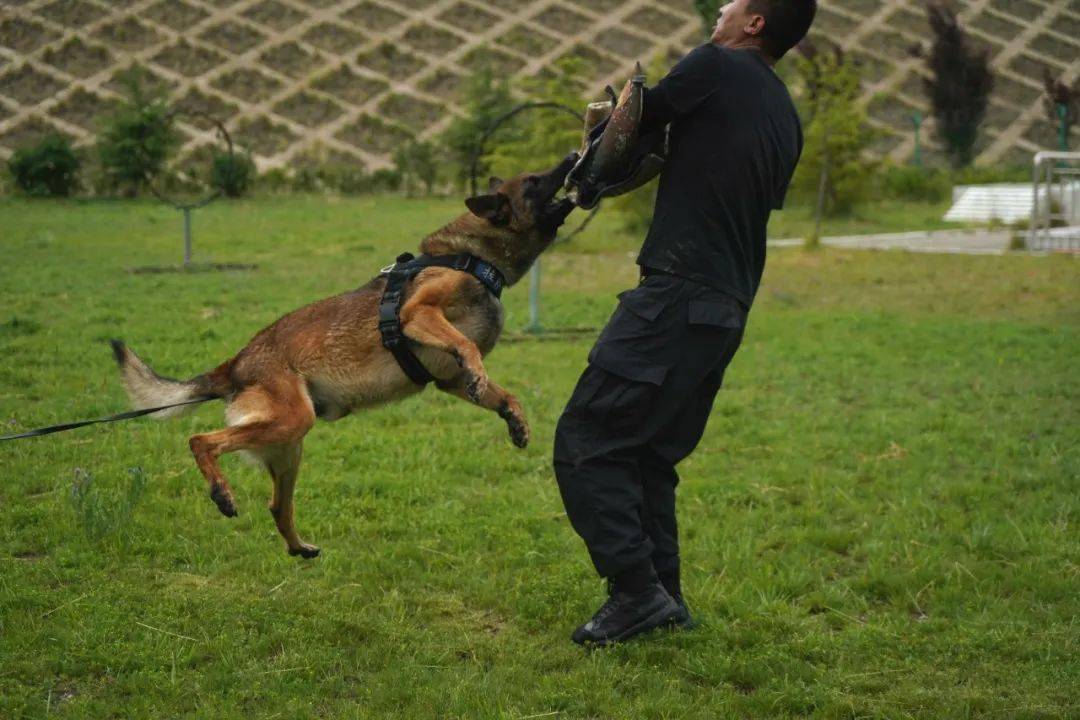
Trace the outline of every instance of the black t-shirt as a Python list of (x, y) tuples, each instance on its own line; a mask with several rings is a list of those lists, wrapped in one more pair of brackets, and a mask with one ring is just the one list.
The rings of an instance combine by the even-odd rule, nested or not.
[(732, 50), (708, 43), (690, 52), (654, 87), (646, 91), (642, 132), (670, 123), (669, 156), (660, 178), (653, 222), (637, 262), (641, 266), (675, 274), (733, 295), (749, 309), (761, 280), (766, 254), (766, 228), (771, 210), (780, 208), (803, 146), (801, 123), (785, 85), (756, 50)]

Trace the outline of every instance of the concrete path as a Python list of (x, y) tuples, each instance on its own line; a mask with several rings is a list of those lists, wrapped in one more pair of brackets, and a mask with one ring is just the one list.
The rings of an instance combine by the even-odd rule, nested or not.
[[(953, 230), (830, 237), (822, 238), (822, 245), (830, 247), (853, 249), (900, 250), (914, 252), (957, 254), (1005, 254), (1010, 248), (1010, 232), (980, 229), (976, 230)], [(795, 247), (803, 245), (805, 241), (801, 239), (781, 239), (768, 241), (768, 247)]]

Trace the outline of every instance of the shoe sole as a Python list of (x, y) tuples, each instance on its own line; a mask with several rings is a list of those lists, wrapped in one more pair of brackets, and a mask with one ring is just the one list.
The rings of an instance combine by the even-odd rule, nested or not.
[(673, 613), (670, 609), (662, 608), (641, 622), (619, 635), (614, 637), (595, 641), (585, 641), (582, 645), (598, 648), (620, 643), (639, 635), (665, 625), (675, 619), (677, 611)]

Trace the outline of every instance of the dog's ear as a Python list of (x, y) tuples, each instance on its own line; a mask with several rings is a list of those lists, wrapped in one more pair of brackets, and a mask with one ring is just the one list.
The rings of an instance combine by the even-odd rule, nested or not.
[(469, 198), (465, 201), (467, 208), (475, 215), (488, 221), (497, 226), (504, 226), (510, 223), (511, 215), (511, 210), (508, 196), (500, 193), (482, 195)]
[(500, 178), (496, 176), (491, 176), (489, 179), (488, 193), (493, 193), (502, 185), (504, 181)]

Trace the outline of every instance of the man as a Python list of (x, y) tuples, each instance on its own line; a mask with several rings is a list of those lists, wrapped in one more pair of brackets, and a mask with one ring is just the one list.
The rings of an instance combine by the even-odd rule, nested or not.
[(646, 91), (641, 133), (670, 124), (668, 160), (661, 175), (653, 222), (640, 254), (641, 285), (620, 295), (620, 304), (589, 355), (589, 362), (557, 426), (553, 460), (562, 498), (573, 527), (584, 540), (598, 574), (608, 579), (609, 598), (592, 619), (573, 633), (574, 642), (606, 645), (664, 625), (690, 625), (691, 619), (681, 592), (675, 501), (676, 465), (693, 450), (701, 437), (726, 368), (736, 352), (763, 271), (769, 211), (780, 208), (802, 148), (801, 126), (787, 89), (771, 67), (807, 33), (816, 10), (816, 0), (734, 0), (722, 8), (710, 41), (692, 51), (655, 87)]

